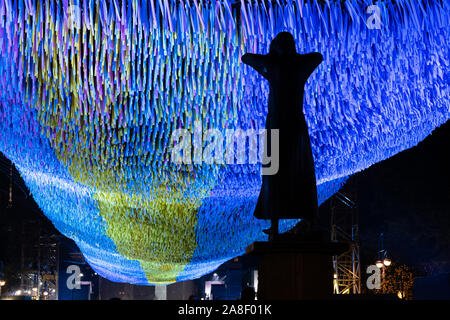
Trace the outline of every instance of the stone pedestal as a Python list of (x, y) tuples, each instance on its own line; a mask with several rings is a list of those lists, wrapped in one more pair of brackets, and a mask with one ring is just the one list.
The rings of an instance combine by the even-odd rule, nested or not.
[(258, 300), (289, 300), (312, 299), (330, 299), (333, 293), (333, 282), (332, 256), (341, 254), (349, 249), (348, 243), (332, 242), (325, 242), (303, 241), (292, 239), (279, 239), (272, 242), (255, 242), (245, 249), (247, 254), (257, 255), (261, 258), (258, 271)]

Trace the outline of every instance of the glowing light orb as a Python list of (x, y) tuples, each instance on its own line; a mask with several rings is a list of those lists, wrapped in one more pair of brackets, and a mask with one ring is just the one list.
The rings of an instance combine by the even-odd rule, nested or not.
[[(287, 30), (294, 34), (299, 52), (320, 51), (325, 60), (307, 83), (304, 110), (309, 127), (316, 167), (319, 203), (336, 192), (348, 176), (415, 145), (449, 118), (449, 1), (381, 1), (375, 9), (367, 10), (373, 1), (281, 1), (276, 5), (266, 2), (195, 1), (43, 0), (0, 0), (0, 150), (14, 162), (39, 206), (61, 232), (75, 241), (94, 270), (108, 279), (139, 284), (166, 283), (195, 278), (212, 271), (225, 261), (242, 253), (252, 241), (265, 239), (260, 231), (268, 225), (252, 216), (261, 183), (260, 164), (212, 164), (176, 165), (170, 161), (170, 137), (174, 129), (185, 128), (192, 132), (195, 121), (200, 121), (204, 129), (264, 128), (269, 85), (239, 60), (244, 52), (266, 53), (271, 39), (280, 31)], [(281, 230), (288, 230), (298, 221), (282, 221)]]

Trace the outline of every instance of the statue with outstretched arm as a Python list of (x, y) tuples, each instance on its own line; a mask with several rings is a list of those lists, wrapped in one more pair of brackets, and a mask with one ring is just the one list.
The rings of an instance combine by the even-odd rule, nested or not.
[[(303, 105), (304, 85), (309, 77), (322, 61), (324, 57), (319, 53), (297, 54), (293, 35), (287, 32), (281, 32), (272, 40), (268, 54), (264, 55), (247, 53), (242, 56), (242, 62), (252, 67), (270, 83), (270, 90), (266, 126), (267, 132), (265, 142), (265, 148), (269, 153), (272, 149), (270, 129), (278, 129), (279, 137), (278, 171), (272, 175), (263, 175), (261, 188), (254, 214), (257, 219), (270, 219), (272, 224), (270, 229), (264, 230), (271, 238), (278, 233), (278, 219), (302, 219), (311, 225), (315, 223), (318, 211), (315, 170), (308, 130), (303, 111)], [(278, 156), (273, 154), (271, 158)]]

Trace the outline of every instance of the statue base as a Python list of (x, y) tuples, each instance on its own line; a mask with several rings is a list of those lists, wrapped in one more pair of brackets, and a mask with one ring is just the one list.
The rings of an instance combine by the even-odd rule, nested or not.
[(272, 242), (255, 242), (246, 248), (246, 254), (259, 256), (260, 260), (258, 272), (258, 300), (292, 300), (315, 299), (331, 299), (333, 292), (333, 279), (332, 256), (341, 254), (349, 250), (349, 244), (341, 242), (307, 241), (291, 235), (277, 235)]

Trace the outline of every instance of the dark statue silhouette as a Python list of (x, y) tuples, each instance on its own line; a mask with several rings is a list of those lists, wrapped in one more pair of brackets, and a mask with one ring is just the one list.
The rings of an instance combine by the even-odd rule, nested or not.
[(263, 175), (262, 186), (254, 214), (257, 219), (271, 219), (272, 225), (270, 229), (263, 231), (272, 237), (278, 234), (278, 219), (303, 219), (310, 225), (314, 224), (317, 216), (318, 209), (315, 171), (307, 125), (303, 113), (303, 102), (304, 86), (307, 80), (323, 59), (321, 53), (297, 54), (293, 35), (287, 32), (281, 32), (272, 40), (268, 54), (264, 55), (247, 53), (242, 56), (242, 62), (252, 67), (268, 81), (270, 85), (268, 112), (266, 122), (267, 135), (265, 143), (267, 150), (271, 151), (270, 129), (279, 129), (279, 168), (277, 173), (273, 175)]

